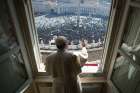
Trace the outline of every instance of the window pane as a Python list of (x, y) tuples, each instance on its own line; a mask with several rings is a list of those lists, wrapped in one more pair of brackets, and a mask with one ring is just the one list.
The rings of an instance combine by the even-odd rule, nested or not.
[(140, 17), (139, 19), (140, 13), (140, 9), (135, 8), (131, 8), (129, 12), (128, 19), (125, 30), (124, 36), (122, 42), (121, 48), (122, 50), (123, 48), (125, 55), (129, 56), (129, 58), (123, 55), (118, 53), (113, 70), (112, 77), (113, 78), (111, 78), (113, 82), (120, 92), (121, 93), (139, 93), (140, 91), (140, 69), (139, 65), (140, 45)]
[(129, 13), (130, 15), (128, 19), (128, 22), (126, 23), (128, 23), (126, 27), (126, 33), (123, 35), (125, 35), (123, 40), (128, 46), (133, 47), (134, 47), (140, 44), (140, 17), (139, 19), (140, 15), (140, 9), (134, 8), (132, 8)]
[(21, 50), (21, 49), (16, 32), (16, 24), (13, 23), (15, 22), (14, 20), (10, 12), (11, 12), (9, 8), (9, 4), (8, 4), (7, 0), (1, 0), (0, 7), (1, 5), (0, 14), (1, 12), (0, 17), (0, 76), (0, 93), (16, 93), (22, 85), (24, 85), (27, 80), (28, 80), (28, 76), (23, 57)]
[(114, 70), (113, 68), (112, 80), (115, 85), (120, 91), (122, 93), (139, 93), (137, 92), (136, 92), (140, 86), (140, 70), (136, 69), (137, 68), (133, 66), (126, 58), (122, 56), (118, 56), (115, 63)]
[[(88, 61), (84, 66), (82, 69), (83, 74), (84, 73), (94, 73), (101, 72), (102, 70), (102, 56), (104, 48), (106, 33), (107, 35), (107, 27), (110, 11), (111, 4), (111, 0), (33, 0), (32, 3), (34, 11), (35, 19), (35, 24), (37, 29), (39, 41), (39, 45), (41, 53), (43, 58), (43, 62), (44, 62), (47, 55), (52, 52), (57, 50), (56, 49), (55, 43), (54, 41), (57, 36), (66, 36), (69, 41), (69, 48), (68, 46), (69, 51), (75, 52), (79, 52), (81, 49), (80, 42), (83, 38), (86, 43), (87, 50), (89, 55)], [(41, 68), (43, 68), (43, 65), (41, 65)]]

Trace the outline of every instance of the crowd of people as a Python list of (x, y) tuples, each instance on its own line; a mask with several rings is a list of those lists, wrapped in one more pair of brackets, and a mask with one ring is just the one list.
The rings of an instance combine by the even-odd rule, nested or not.
[[(103, 44), (107, 29), (107, 20), (103, 18), (84, 17), (80, 17), (79, 23), (77, 23), (77, 18), (76, 16), (72, 16), (56, 17), (53, 19), (49, 19), (44, 16), (45, 17), (38, 18), (38, 21), (36, 21), (36, 25), (38, 33), (39, 38), (39, 42), (41, 43), (42, 39), (44, 44), (49, 44), (49, 43), (54, 37), (55, 36), (63, 36), (67, 37), (70, 42), (74, 44), (72, 45), (78, 45), (80, 40), (82, 40), (84, 38), (89, 44), (91, 43), (95, 43), (102, 42)], [(58, 20), (59, 18), (59, 22)]]

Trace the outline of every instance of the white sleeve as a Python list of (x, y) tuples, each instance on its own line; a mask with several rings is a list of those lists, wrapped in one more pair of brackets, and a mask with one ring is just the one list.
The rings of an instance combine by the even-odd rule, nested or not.
[(87, 63), (88, 55), (87, 50), (84, 46), (81, 51), (77, 52), (74, 52), (74, 55), (76, 55), (80, 61), (82, 67), (83, 63), (84, 65), (86, 61)]
[(88, 59), (88, 55), (87, 50), (84, 46), (79, 54), (80, 56), (81, 57), (85, 59)]

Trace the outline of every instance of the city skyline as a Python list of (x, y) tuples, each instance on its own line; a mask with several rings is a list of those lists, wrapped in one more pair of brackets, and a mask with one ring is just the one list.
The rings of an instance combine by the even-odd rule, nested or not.
[[(110, 11), (111, 2), (102, 3), (98, 1), (100, 0), (90, 0), (84, 1), (82, 4), (81, 2), (79, 6), (77, 2), (76, 4), (75, 1), (72, 0), (70, 1), (74, 3), (66, 3), (58, 2), (59, 3), (54, 2), (50, 2), (47, 0), (48, 1), (44, 0), (40, 0), (38, 1), (33, 1), (32, 4), (35, 15), (38, 14), (44, 13), (49, 14), (52, 12), (53, 12), (57, 14), (67, 14), (71, 13), (73, 14), (77, 12), (78, 12), (78, 7), (80, 8), (79, 12), (81, 13), (79, 14), (89, 14), (87, 15), (91, 14), (104, 15), (108, 16), (108, 15)], [(66, 0), (61, 0), (64, 1)]]

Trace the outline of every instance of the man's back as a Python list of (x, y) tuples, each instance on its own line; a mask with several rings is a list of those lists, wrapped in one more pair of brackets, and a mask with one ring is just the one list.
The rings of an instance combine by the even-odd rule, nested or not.
[(46, 70), (48, 73), (49, 74), (53, 76), (54, 78), (58, 77), (67, 78), (71, 78), (77, 76), (77, 73), (78, 75), (81, 71), (80, 63), (78, 61), (76, 56), (71, 53), (64, 51), (59, 51), (50, 55), (46, 58)]
[(48, 74), (52, 75), (53, 79), (54, 77), (53, 88), (53, 93), (80, 93), (80, 86), (77, 80), (78, 79), (77, 76), (81, 71), (80, 63), (77, 61), (77, 57), (71, 53), (63, 51), (59, 51), (59, 52), (54, 53), (48, 56), (46, 60), (46, 70), (48, 73)]
[(81, 71), (81, 69), (80, 62), (78, 61), (76, 56), (71, 53), (67, 52), (66, 51), (68, 44), (68, 42), (66, 38), (62, 36), (59, 36), (55, 41), (56, 47), (58, 48), (57, 52), (50, 55), (46, 58), (46, 64), (45, 62), (46, 68), (46, 72), (53, 77), (54, 81), (53, 82), (53, 93), (80, 93), (80, 86), (78, 80), (78, 75)]

